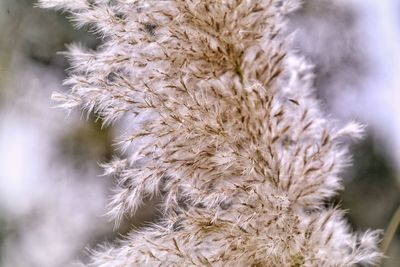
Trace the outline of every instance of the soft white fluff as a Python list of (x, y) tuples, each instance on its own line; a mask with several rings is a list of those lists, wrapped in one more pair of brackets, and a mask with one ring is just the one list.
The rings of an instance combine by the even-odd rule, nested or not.
[(93, 253), (91, 266), (342, 266), (375, 265), (380, 256), (376, 247), (377, 235), (374, 231), (358, 235), (350, 233), (341, 212), (333, 208), (326, 208), (324, 203), (340, 189), (339, 173), (348, 162), (346, 148), (341, 142), (344, 136), (360, 136), (360, 126), (352, 123), (342, 129), (336, 129), (321, 112), (312, 91), (313, 73), (310, 65), (287, 49), (287, 42), (281, 31), (285, 26), (284, 15), (298, 7), (300, 1), (256, 0), (181, 0), (147, 1), (97, 0), (91, 1), (41, 0), (41, 6), (70, 11), (78, 26), (89, 24), (104, 37), (104, 44), (96, 51), (87, 51), (73, 45), (70, 50), (72, 70), (66, 82), (72, 89), (69, 95), (57, 96), (67, 108), (79, 106), (102, 115), (107, 123), (124, 116), (131, 116), (134, 129), (121, 143), (132, 152), (128, 158), (111, 163), (106, 169), (107, 174), (116, 170), (121, 181), (110, 206), (110, 215), (118, 221), (126, 214), (136, 212), (145, 197), (161, 193), (163, 200), (164, 220), (158, 224), (145, 230), (134, 232), (117, 246), (108, 247)]

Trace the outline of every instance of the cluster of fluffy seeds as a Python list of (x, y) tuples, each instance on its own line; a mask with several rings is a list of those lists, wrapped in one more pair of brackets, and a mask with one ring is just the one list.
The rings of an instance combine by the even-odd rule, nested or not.
[(79, 27), (88, 24), (103, 36), (104, 44), (95, 51), (89, 51), (73, 46), (69, 51), (72, 67), (66, 84), (72, 88), (68, 95), (56, 94), (63, 107), (70, 108), (78, 106), (101, 115), (107, 123), (122, 117), (130, 118), (133, 128), (123, 139), (123, 146), (129, 150), (125, 159), (115, 161), (105, 166), (107, 174), (116, 173), (119, 182), (109, 213), (118, 223), (124, 215), (134, 213), (141, 205), (145, 197), (162, 196), (163, 221), (144, 230), (136, 231), (115, 246), (106, 247), (93, 254), (90, 266), (336, 266), (375, 265), (379, 259), (376, 232), (354, 234), (350, 232), (341, 212), (334, 208), (326, 207), (326, 201), (340, 189), (339, 173), (349, 161), (343, 141), (346, 136), (359, 137), (362, 129), (354, 122), (338, 129), (328, 121), (319, 108), (312, 91), (313, 76), (312, 67), (303, 59), (287, 49), (287, 40), (280, 31), (285, 27), (285, 14), (297, 8), (300, 1), (250, 0), (40, 0), (40, 6), (68, 11)]

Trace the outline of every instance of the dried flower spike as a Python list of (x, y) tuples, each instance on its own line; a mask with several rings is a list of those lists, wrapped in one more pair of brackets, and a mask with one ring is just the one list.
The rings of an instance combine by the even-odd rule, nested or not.
[(71, 71), (65, 83), (72, 89), (68, 95), (56, 95), (64, 108), (80, 107), (100, 114), (108, 124), (121, 117), (131, 118), (133, 128), (121, 142), (127, 153), (127, 158), (107, 164), (106, 173), (117, 173), (119, 180), (117, 191), (110, 205), (109, 213), (118, 223), (124, 215), (134, 213), (146, 197), (162, 195), (164, 219), (148, 229), (133, 232), (117, 245), (104, 248), (92, 254), (90, 266), (337, 266), (374, 265), (381, 258), (377, 246), (378, 232), (351, 233), (339, 210), (324, 205), (340, 188), (339, 173), (349, 161), (343, 136), (359, 137), (362, 129), (356, 122), (338, 130), (320, 110), (312, 91), (313, 71), (303, 58), (288, 50), (287, 39), (282, 32), (285, 27), (285, 15), (298, 7), (300, 1), (256, 0), (131, 0), (40, 0), (40, 6), (68, 11), (78, 26), (89, 25), (103, 37), (104, 43), (97, 51), (88, 51), (76, 46), (70, 47)]

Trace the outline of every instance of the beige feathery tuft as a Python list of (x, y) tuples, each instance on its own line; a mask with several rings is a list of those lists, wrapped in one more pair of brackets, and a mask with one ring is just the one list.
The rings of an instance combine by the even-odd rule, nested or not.
[(56, 94), (61, 107), (70, 108), (80, 106), (89, 112), (97, 112), (108, 124), (122, 117), (130, 118), (135, 130), (127, 134), (122, 143), (130, 152), (127, 158), (117, 160), (105, 166), (107, 174), (118, 173), (118, 187), (111, 203), (109, 213), (119, 223), (125, 214), (131, 214), (141, 207), (144, 197), (162, 195), (164, 216), (162, 222), (143, 230), (133, 232), (117, 245), (106, 247), (92, 254), (90, 266), (369, 266), (377, 264), (381, 256), (377, 248), (378, 232), (351, 233), (340, 211), (324, 204), (341, 188), (339, 174), (349, 159), (343, 140), (345, 136), (360, 137), (362, 128), (354, 122), (343, 128), (336, 128), (321, 111), (313, 94), (313, 69), (303, 58), (288, 50), (287, 39), (282, 33), (285, 23), (285, 14), (299, 7), (300, 1), (256, 0), (91, 0), (40, 0), (40, 6), (68, 11), (78, 26), (89, 24), (103, 37), (104, 43), (97, 51), (88, 51), (76, 46), (70, 47), (71, 71), (65, 83), (71, 88), (69, 95)]

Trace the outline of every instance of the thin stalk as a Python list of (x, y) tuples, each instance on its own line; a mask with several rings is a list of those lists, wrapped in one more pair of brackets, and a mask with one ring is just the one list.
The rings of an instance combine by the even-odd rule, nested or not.
[(385, 255), (393, 239), (397, 229), (400, 223), (400, 205), (392, 217), (385, 233), (384, 238), (381, 244), (381, 250)]

